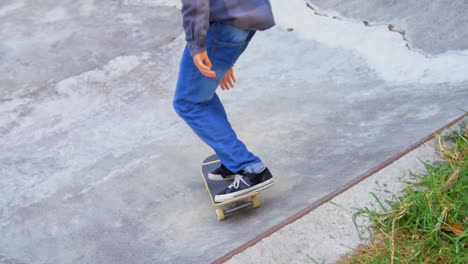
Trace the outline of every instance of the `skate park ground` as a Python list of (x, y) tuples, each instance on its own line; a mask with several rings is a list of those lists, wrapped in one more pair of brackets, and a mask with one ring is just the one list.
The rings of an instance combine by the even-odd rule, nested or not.
[(175, 114), (171, 106), (180, 56), (184, 44), (179, 0), (74, 1), (5, 1), (0, 4), (0, 239), (0, 263), (207, 263), (215, 260), (388, 160), (429, 134), (460, 116), (468, 107), (468, 42), (466, 13), (468, 9), (464, 1), (371, 1), (313, 1), (309, 8), (303, 0), (272, 1), (277, 26), (265, 32), (259, 32), (234, 68), (238, 82), (235, 90), (219, 93), (238, 136), (270, 167), (277, 184), (261, 195), (262, 206), (255, 210), (245, 210), (219, 224), (199, 174), (199, 162), (212, 153)]

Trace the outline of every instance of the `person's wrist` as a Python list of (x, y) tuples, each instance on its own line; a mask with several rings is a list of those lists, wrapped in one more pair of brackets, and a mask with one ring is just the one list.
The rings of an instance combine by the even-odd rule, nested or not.
[(197, 53), (192, 56), (193, 58), (203, 56), (203, 54), (207, 51), (204, 50), (202, 51)]
[(187, 43), (188, 47), (191, 55), (193, 56), (202, 53), (206, 50), (204, 45), (200, 45), (200, 44), (194, 41), (190, 41), (188, 42)]

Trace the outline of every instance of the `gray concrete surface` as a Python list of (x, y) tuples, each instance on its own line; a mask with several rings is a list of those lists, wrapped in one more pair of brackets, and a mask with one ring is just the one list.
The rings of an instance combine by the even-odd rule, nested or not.
[[(356, 217), (356, 226), (353, 220), (353, 215), (360, 209), (366, 207), (372, 210), (382, 211), (381, 207), (372, 195), (373, 194), (382, 201), (394, 201), (401, 196), (401, 192), (412, 183), (418, 182), (416, 175), (425, 173), (423, 162), (433, 163), (441, 158), (436, 147), (438, 143), (435, 138), (405, 155), (393, 163), (314, 210), (297, 221), (283, 228), (232, 258), (225, 263), (230, 264), (277, 263), (334, 263), (343, 255), (351, 252), (360, 246), (372, 242), (372, 237), (369, 231), (369, 220), (364, 216)], [(458, 130), (461, 122), (443, 132)], [(468, 118), (464, 118), (467, 123)]]
[[(276, 186), (263, 194), (263, 206), (257, 210), (247, 210), (222, 223), (218, 223), (199, 175), (199, 162), (212, 153), (173, 112), (171, 104), (179, 58), (184, 44), (177, 0), (73, 1), (7, 1), (0, 5), (0, 261), (15, 263), (201, 263), (213, 260), (376, 165), (462, 113), (457, 108), (468, 107), (468, 50), (448, 52), (436, 55), (408, 50), (400, 36), (383, 26), (364, 27), (361, 22), (315, 15), (302, 1), (272, 1), (278, 25), (274, 29), (259, 33), (236, 67), (238, 83), (236, 90), (220, 94), (238, 135), (269, 165), (277, 180)], [(452, 42), (446, 42), (445, 50), (460, 49)]]

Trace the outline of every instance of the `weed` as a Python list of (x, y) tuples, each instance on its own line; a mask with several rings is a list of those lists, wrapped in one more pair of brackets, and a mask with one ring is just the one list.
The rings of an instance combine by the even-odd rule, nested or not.
[[(370, 244), (359, 248), (352, 253), (342, 258), (336, 263), (468, 263), (468, 130), (468, 125), (464, 122), (458, 131), (453, 132), (445, 136), (437, 135), (437, 147), (441, 155), (441, 160), (432, 164), (425, 162), (425, 173), (417, 176), (418, 182), (411, 184), (404, 190), (401, 198), (395, 198), (390, 201), (383, 201), (372, 193), (380, 208), (378, 211), (367, 208), (361, 208), (353, 216), (353, 222), (361, 237), (363, 229), (371, 234)], [(365, 217), (371, 221), (371, 228), (358, 225), (356, 220), (361, 217)]]

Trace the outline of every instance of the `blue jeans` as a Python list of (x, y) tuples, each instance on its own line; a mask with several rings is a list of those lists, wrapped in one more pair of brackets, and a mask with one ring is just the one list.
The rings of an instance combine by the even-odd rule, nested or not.
[(244, 144), (238, 138), (230, 124), (221, 101), (215, 92), (221, 80), (246, 48), (256, 31), (243, 30), (230, 25), (218, 23), (211, 23), (206, 38), (206, 49), (217, 78), (210, 78), (202, 75), (195, 65), (187, 47), (185, 48), (181, 61), (177, 85), (173, 103), (174, 108), (178, 114), (206, 144), (213, 148), (223, 164), (231, 171), (236, 173), (242, 170), (252, 173), (260, 172), (265, 167), (260, 159), (249, 151)]

